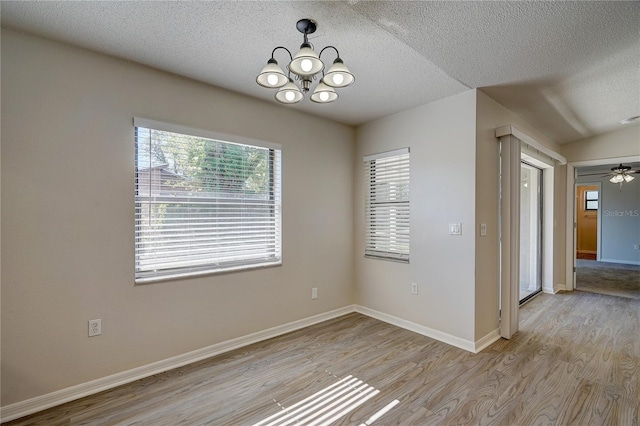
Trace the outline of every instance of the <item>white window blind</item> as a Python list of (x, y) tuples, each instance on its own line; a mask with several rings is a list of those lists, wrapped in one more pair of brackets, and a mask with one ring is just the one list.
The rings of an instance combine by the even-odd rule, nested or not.
[(410, 159), (409, 148), (364, 157), (366, 190), (365, 199), (366, 230), (365, 257), (368, 257), (409, 262), (410, 226), (409, 173)]
[(136, 165), (135, 184), (135, 282), (145, 282), (192, 275), (281, 264), (281, 225), (280, 166), (281, 150), (273, 148), (257, 146), (168, 131), (179, 127), (160, 123), (135, 120)]

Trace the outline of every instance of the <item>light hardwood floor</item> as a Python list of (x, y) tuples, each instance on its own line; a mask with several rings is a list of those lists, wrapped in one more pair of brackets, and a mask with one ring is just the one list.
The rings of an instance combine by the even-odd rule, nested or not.
[[(193, 425), (312, 424), (323, 419), (334, 425), (443, 425), (447, 424), (546, 425), (611, 425), (638, 426), (640, 419), (640, 302), (636, 300), (582, 292), (553, 295), (542, 294), (521, 308), (521, 329), (513, 339), (498, 341), (479, 354), (472, 354), (425, 337), (358, 314), (352, 314), (216, 357), (73, 402), (15, 421), (10, 425)], [(323, 404), (338, 407), (351, 399), (353, 410), (332, 420), (328, 410), (322, 411)], [(395, 405), (373, 422), (370, 418), (390, 403)], [(347, 383), (349, 375), (363, 383)], [(337, 403), (340, 390), (344, 398)]]

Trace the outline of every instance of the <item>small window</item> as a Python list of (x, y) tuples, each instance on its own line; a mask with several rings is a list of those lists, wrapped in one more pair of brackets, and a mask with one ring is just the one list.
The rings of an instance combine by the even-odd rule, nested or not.
[(410, 235), (409, 165), (409, 148), (364, 157), (366, 186), (365, 203), (366, 227), (365, 257), (409, 262)]
[(216, 272), (251, 268), (281, 263), (280, 150), (272, 147), (258, 146), (212, 137), (208, 132), (135, 118), (136, 171), (135, 176), (135, 277), (137, 283)]
[(585, 191), (585, 210), (598, 210), (598, 191)]

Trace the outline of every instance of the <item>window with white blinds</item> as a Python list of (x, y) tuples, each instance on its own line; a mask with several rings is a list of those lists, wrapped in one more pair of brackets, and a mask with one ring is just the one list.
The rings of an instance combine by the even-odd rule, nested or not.
[(281, 152), (278, 145), (255, 146), (236, 140), (225, 140), (205, 131), (135, 118), (136, 173), (135, 177), (135, 278), (138, 283), (186, 276), (281, 264), (281, 227), (280, 164)]
[(365, 199), (366, 230), (365, 257), (409, 262), (410, 227), (409, 171), (410, 159), (409, 148), (371, 155), (364, 157), (366, 190)]

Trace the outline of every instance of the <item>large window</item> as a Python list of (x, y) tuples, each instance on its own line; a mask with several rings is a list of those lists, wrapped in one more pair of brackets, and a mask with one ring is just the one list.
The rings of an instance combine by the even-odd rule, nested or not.
[(135, 282), (145, 282), (177, 277), (271, 265), (281, 263), (280, 151), (278, 146), (265, 144), (258, 146), (230, 137), (221, 138), (208, 132), (141, 119), (135, 119), (136, 172), (135, 177)]
[(365, 203), (366, 228), (365, 257), (368, 257), (409, 262), (409, 225), (410, 211), (409, 188), (409, 148), (364, 157), (366, 186)]

